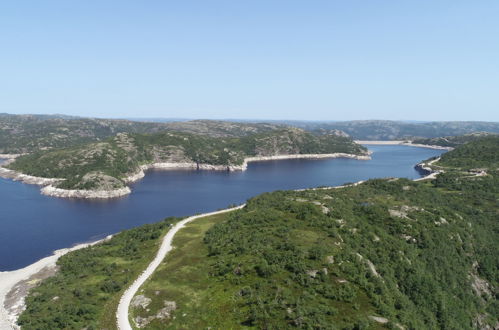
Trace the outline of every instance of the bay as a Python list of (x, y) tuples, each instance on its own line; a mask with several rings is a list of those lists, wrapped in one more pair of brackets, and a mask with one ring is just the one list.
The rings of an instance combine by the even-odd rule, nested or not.
[(184, 216), (216, 210), (232, 204), (241, 204), (251, 197), (261, 193), (276, 190), (297, 189), (321, 186), (335, 186), (350, 182), (355, 182), (371, 178), (400, 177), (414, 179), (421, 176), (414, 168), (414, 164), (431, 157), (439, 155), (444, 151), (431, 149), (396, 145), (372, 145), (368, 148), (373, 151), (372, 160), (364, 161), (350, 159), (290, 160), (270, 161), (250, 163), (246, 172), (187, 171), (183, 170), (155, 171), (148, 171), (146, 177), (131, 186), (132, 194), (122, 198), (102, 201), (93, 200), (62, 199), (40, 195), (39, 187), (0, 178), (0, 271), (12, 270), (21, 268), (51, 254), (54, 250), (102, 238), (111, 234), (147, 223), (156, 222), (168, 216)]

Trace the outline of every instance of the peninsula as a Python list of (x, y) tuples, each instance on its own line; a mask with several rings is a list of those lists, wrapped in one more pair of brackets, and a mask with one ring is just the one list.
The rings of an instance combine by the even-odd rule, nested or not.
[[(183, 219), (170, 219), (119, 233), (106, 243), (67, 254), (58, 260), (59, 272), (32, 290), (26, 300), (26, 308), (17, 321), (22, 327), (35, 328), (42, 326), (78, 328), (90, 325), (95, 328), (127, 328), (129, 319), (133, 327), (149, 329), (169, 327), (176, 328), (237, 328), (242, 324), (257, 328), (271, 327), (275, 328), (337, 325), (341, 327), (372, 328), (467, 328), (491, 329), (499, 325), (497, 310), (497, 213), (499, 137), (486, 137), (457, 147), (440, 158), (424, 162), (427, 170), (437, 173), (424, 182), (404, 179), (375, 179), (337, 189), (327, 188), (267, 193), (250, 199), (242, 209)], [(175, 248), (166, 255), (172, 244)]]
[(343, 157), (364, 160), (370, 159), (368, 150), (347, 137), (337, 134), (314, 135), (301, 129), (289, 127), (279, 127), (263, 132), (216, 137), (177, 131), (165, 131), (153, 134), (119, 133), (115, 136), (99, 142), (95, 142), (64, 148), (59, 148), (35, 152), (12, 159), (0, 169), (0, 176), (29, 183), (42, 185), (42, 193), (51, 196), (81, 198), (111, 198), (125, 195), (132, 192), (127, 185), (142, 178), (148, 169), (175, 169), (241, 171), (246, 170), (248, 162), (270, 160), (306, 158), (330, 158)]

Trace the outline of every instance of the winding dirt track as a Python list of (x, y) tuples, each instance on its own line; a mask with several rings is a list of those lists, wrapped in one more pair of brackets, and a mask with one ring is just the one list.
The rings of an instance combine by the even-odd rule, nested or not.
[[(149, 265), (147, 268), (125, 292), (122, 296), (119, 303), (116, 315), (117, 321), (117, 326), (119, 330), (133, 330), (129, 320), (129, 306), (133, 298), (139, 289), (152, 274), (172, 248), (172, 241), (176, 233), (188, 223), (199, 218), (228, 212), (243, 208), (246, 205), (244, 204), (237, 207), (226, 209), (219, 211), (193, 216), (185, 219), (179, 222), (172, 228), (168, 232), (165, 236), (154, 260)], [(360, 181), (350, 185), (332, 187), (316, 188), (314, 189), (321, 189), (342, 188), (350, 186), (354, 186), (362, 183), (365, 181)], [(419, 179), (413, 179), (416, 181), (434, 178), (439, 172), (433, 172), (428, 175)], [(439, 157), (426, 164), (431, 165), (441, 159)], [(309, 189), (298, 189), (295, 191), (303, 191)]]
[(188, 223), (194, 220), (204, 217), (225, 213), (243, 208), (245, 204), (236, 207), (189, 217), (179, 222), (172, 227), (165, 236), (156, 256), (146, 269), (124, 293), (120, 300), (116, 314), (117, 324), (118, 329), (123, 330), (133, 330), (129, 320), (129, 306), (133, 298), (139, 289), (154, 272), (161, 263), (165, 257), (172, 248), (172, 242), (176, 233)]

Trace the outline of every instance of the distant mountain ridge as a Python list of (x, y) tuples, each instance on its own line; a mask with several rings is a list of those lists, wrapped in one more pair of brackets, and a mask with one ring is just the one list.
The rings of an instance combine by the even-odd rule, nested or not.
[(69, 147), (86, 143), (99, 141), (114, 136), (119, 133), (155, 133), (163, 131), (174, 131), (218, 137), (239, 137), (251, 134), (267, 132), (284, 127), (298, 127), (317, 135), (328, 135), (349, 136), (356, 140), (411, 140), (421, 138), (431, 138), (469, 134), (479, 132), (499, 133), (499, 122), (412, 122), (377, 120), (342, 121), (332, 122), (299, 121), (221, 120), (196, 120), (146, 121), (136, 121), (121, 119), (88, 118), (62, 115), (16, 115), (0, 113), (0, 154), (19, 154), (55, 148)]
[(218, 137), (238, 137), (246, 135), (271, 131), (282, 127), (282, 125), (260, 123), (242, 123), (202, 120), (183, 122), (175, 122), (165, 123), (133, 121), (118, 119), (85, 118), (56, 115), (20, 115), (0, 114), (0, 154), (23, 154), (48, 149), (69, 147), (102, 140), (114, 136), (119, 133), (155, 133), (163, 131), (176, 131)]
[(454, 147), (473, 141), (478, 140), (484, 137), (498, 135), (494, 133), (482, 132), (473, 133), (457, 136), (448, 136), (433, 138), (420, 138), (412, 140), (412, 143), (417, 144), (432, 145), (436, 146), (449, 147)]
[[(401, 120), (397, 121), (389, 120), (375, 120), (326, 121), (304, 120), (269, 120), (257, 119), (253, 120), (249, 119), (245, 120), (228, 118), (222, 120), (227, 122), (248, 123), (264, 123), (297, 127), (319, 134), (333, 130), (342, 131), (350, 135), (353, 139), (360, 140), (410, 140), (420, 138), (432, 138), (446, 136), (455, 136), (480, 132), (499, 133), (499, 122), (473, 121), (435, 121), (413, 120)], [(168, 120), (150, 119), (153, 121), (164, 121)], [(190, 120), (186, 120), (179, 119), (178, 122), (185, 122)]]
[[(418, 123), (397, 121), (379, 120), (359, 120), (357, 121), (333, 122), (293, 122), (293, 126), (299, 127), (317, 134), (331, 130), (340, 130), (346, 133), (354, 139), (359, 140), (412, 140), (416, 138), (432, 138), (446, 136), (452, 136), (468, 134), (478, 132), (499, 133), (499, 122), (460, 122), (456, 121), (440, 122), (430, 122)], [(282, 123), (291, 123), (283, 121)]]

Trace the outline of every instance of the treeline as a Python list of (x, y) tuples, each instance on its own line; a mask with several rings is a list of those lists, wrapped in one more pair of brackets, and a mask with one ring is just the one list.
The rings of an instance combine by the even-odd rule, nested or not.
[[(96, 177), (108, 182), (115, 178), (113, 185), (117, 187), (124, 186), (123, 178), (138, 171), (140, 165), (155, 162), (194, 162), (200, 164), (223, 165), (221, 166), (241, 165), (246, 156), (268, 156), (285, 154), (336, 153), (366, 154), (366, 148), (355, 143), (349, 138), (338, 136), (315, 136), (300, 129), (284, 128), (240, 137), (216, 137), (176, 132), (164, 132), (153, 134), (120, 134), (103, 142), (82, 145), (69, 148), (41, 151), (20, 157), (8, 167), (26, 174), (43, 177), (66, 179), (58, 187), (78, 189), (92, 189), (100, 187)], [(87, 174), (94, 174), (90, 178)]]
[(470, 169), (483, 167), (486, 168), (497, 169), (499, 166), (499, 135), (490, 135), (465, 144), (448, 153), (443, 154), (439, 163), (444, 166), (461, 169)]

